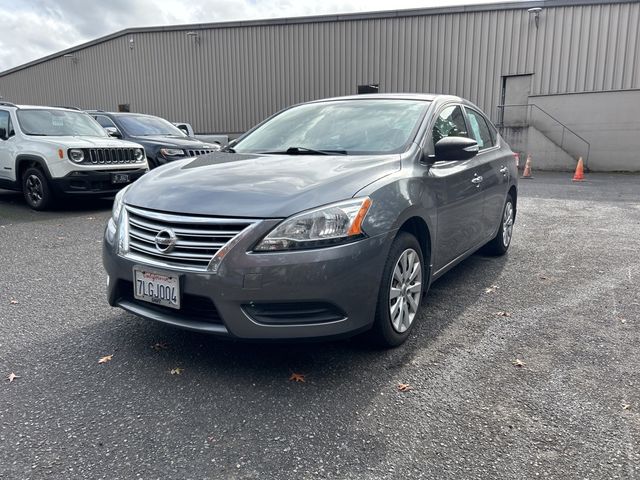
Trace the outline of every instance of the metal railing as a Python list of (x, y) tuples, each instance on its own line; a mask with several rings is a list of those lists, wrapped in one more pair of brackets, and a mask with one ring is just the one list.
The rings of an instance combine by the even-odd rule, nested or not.
[(575, 158), (583, 157), (585, 168), (588, 168), (588, 164), (590, 151), (590, 143), (585, 139), (562, 122), (536, 104), (505, 104), (497, 106), (499, 122), (497, 126), (502, 131), (506, 128), (512, 128), (532, 126), (542, 133), (560, 148)]

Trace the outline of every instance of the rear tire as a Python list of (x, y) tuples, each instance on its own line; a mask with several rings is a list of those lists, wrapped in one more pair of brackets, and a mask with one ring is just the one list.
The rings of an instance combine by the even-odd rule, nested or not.
[(495, 237), (483, 247), (484, 253), (494, 256), (499, 256), (503, 255), (508, 251), (511, 241), (513, 233), (513, 226), (515, 218), (515, 206), (511, 194), (508, 194), (505, 204), (502, 211), (502, 215), (500, 221), (500, 227)]
[(419, 242), (414, 236), (406, 232), (400, 232), (393, 242), (383, 270), (382, 280), (378, 296), (375, 318), (373, 327), (369, 334), (370, 340), (378, 346), (385, 348), (397, 347), (406, 341), (421, 310), (421, 302), (427, 278), (424, 258)]
[(54, 195), (46, 176), (38, 167), (29, 167), (24, 173), (22, 177), (22, 190), (26, 203), (33, 209), (39, 211), (45, 210), (51, 207), (54, 202)]

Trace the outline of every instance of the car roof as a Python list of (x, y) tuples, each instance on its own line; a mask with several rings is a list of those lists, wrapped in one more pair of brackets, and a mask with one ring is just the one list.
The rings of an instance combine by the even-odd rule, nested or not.
[(363, 94), (344, 96), (321, 99), (317, 100), (318, 102), (325, 101), (350, 100), (375, 99), (390, 99), (413, 100), (432, 101), (445, 98), (462, 101), (461, 97), (457, 97), (450, 95), (423, 93), (381, 93), (376, 94)]
[[(94, 115), (104, 115), (123, 116), (134, 115), (138, 116), (142, 116), (157, 117), (156, 115), (147, 114), (134, 112), (113, 112), (98, 110), (86, 110), (86, 112), (91, 114)], [(159, 117), (157, 118), (161, 118), (163, 117)]]
[(23, 105), (13, 104), (6, 102), (0, 101), (0, 107), (9, 108), (13, 108), (21, 110), (40, 110), (44, 109), (48, 110), (73, 111), (82, 111), (76, 108), (58, 106), (38, 105)]
[(439, 104), (454, 102), (480, 110), (474, 103), (464, 98), (458, 96), (445, 94), (415, 93), (384, 93), (382, 94), (363, 94), (335, 97), (327, 98), (303, 103), (316, 103), (346, 100), (368, 100), (372, 99), (377, 100), (413, 100), (431, 102), (436, 102)]

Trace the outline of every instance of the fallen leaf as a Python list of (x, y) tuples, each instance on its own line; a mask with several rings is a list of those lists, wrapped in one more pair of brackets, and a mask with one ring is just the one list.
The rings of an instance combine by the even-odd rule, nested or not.
[(289, 379), (291, 381), (304, 383), (305, 381), (305, 376), (304, 374), (296, 373), (292, 373)]
[(516, 358), (512, 363), (515, 366), (521, 368), (525, 366), (526, 364), (525, 362), (521, 360)]
[(57, 237), (58, 240), (64, 240), (65, 237)]
[(168, 343), (163, 342), (159, 342), (155, 344), (150, 347), (156, 351), (159, 351), (168, 349), (169, 345)]
[(408, 384), (403, 383), (399, 383), (397, 386), (397, 389), (401, 392), (407, 392), (412, 390), (412, 387)]
[(101, 357), (98, 361), (99, 364), (103, 364), (108, 362), (112, 360), (113, 355), (108, 355)]
[(540, 278), (542, 280), (547, 280), (547, 277), (543, 275), (540, 275), (539, 279)]
[(20, 303), (17, 300), (13, 299), (11, 299), (10, 302), (11, 305), (16, 305)]
[(625, 322), (626, 324), (626, 319), (622, 318), (621, 320), (620, 318), (620, 322), (624, 324)]
[(492, 285), (492, 286), (485, 289), (485, 293), (493, 293), (500, 287), (496, 285)]
[(177, 367), (178, 368), (171, 369), (170, 372), (171, 375), (180, 375), (184, 370), (183, 368)]
[(504, 311), (500, 311), (495, 314), (495, 315), (505, 317), (510, 317), (511, 315), (511, 313)]
[(631, 409), (631, 405), (629, 404), (622, 404), (622, 409), (625, 410), (629, 410)]
[(10, 383), (11, 383), (16, 379), (21, 377), (12, 372), (6, 378), (6, 380)]

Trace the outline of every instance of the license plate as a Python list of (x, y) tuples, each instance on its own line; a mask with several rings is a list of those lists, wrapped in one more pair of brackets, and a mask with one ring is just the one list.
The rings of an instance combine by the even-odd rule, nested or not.
[(126, 173), (115, 173), (111, 175), (111, 180), (113, 184), (117, 184), (128, 183), (130, 182), (130, 175)]
[(168, 275), (156, 272), (134, 268), (134, 297), (139, 300), (176, 309), (180, 309), (180, 292), (179, 277), (175, 275)]

